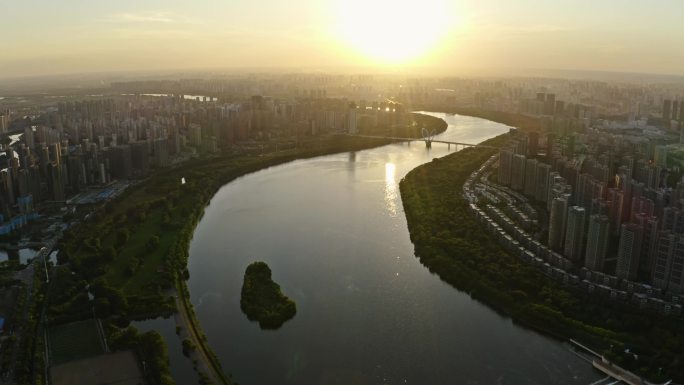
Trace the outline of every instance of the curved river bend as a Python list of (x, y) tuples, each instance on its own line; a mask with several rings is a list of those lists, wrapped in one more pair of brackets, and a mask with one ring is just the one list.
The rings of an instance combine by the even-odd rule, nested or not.
[[(197, 228), (189, 250), (189, 287), (194, 308), (210, 343), (224, 366), (241, 385), (295, 384), (588, 384), (600, 378), (587, 363), (575, 356), (566, 345), (520, 327), (448, 285), (427, 270), (413, 254), (398, 188), (398, 181), (413, 168), (455, 150), (436, 143), (430, 151), (420, 141), (412, 144), (395, 144), (369, 150), (297, 161), (247, 175), (223, 187), (213, 198)], [(243, 315), (239, 306), (242, 278), (247, 265), (256, 260), (267, 261), (283, 291), (297, 302), (297, 315), (277, 331), (263, 331)], [(507, 126), (477, 118), (433, 113), (449, 122), (449, 129), (439, 137), (473, 144), (508, 131)]]

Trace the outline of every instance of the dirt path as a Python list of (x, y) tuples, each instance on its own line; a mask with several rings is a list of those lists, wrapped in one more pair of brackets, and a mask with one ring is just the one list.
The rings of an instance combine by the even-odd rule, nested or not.
[(192, 316), (189, 312), (189, 303), (186, 307), (185, 299), (180, 292), (176, 292), (175, 299), (178, 312), (175, 315), (176, 324), (182, 327), (181, 334), (182, 339), (189, 338), (195, 346), (194, 351), (189, 353), (192, 360), (197, 360), (198, 366), (198, 371), (207, 375), (213, 384), (222, 385), (232, 385), (219, 366), (212, 360), (212, 356), (206, 343), (202, 338), (200, 332), (193, 322)]

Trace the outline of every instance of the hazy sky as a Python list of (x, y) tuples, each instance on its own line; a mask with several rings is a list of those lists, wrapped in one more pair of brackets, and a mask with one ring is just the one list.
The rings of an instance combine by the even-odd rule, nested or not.
[(397, 70), (425, 67), (454, 72), (465, 69), (531, 68), (581, 69), (684, 74), (684, 0), (423, 0), (419, 1), (381, 0), (162, 0), (0, 0), (0, 34), (3, 48), (0, 54), (0, 77), (23, 75), (101, 71), (209, 68), (286, 67), (299, 69), (357, 67)]

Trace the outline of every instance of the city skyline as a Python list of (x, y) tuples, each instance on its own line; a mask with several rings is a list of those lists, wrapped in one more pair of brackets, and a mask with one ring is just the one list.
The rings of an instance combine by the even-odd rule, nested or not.
[(0, 58), (0, 384), (96, 385), (102, 383), (251, 385), (529, 383), (664, 385), (684, 383), (684, 118), (683, 0), (556, 0), (402, 0), (232, 0), (169, 0), (69, 1), (27, 0), (0, 4), (3, 49)]
[[(17, 382), (46, 370), (55, 384), (100, 383), (71, 368), (83, 360), (95, 360), (94, 367), (110, 367), (115, 357), (128, 356), (128, 369), (111, 376), (142, 377), (139, 361), (160, 363), (149, 371), (166, 378), (166, 385), (194, 383), (193, 378), (213, 378), (213, 384), (278, 383), (289, 375), (290, 346), (296, 345), (309, 364), (294, 374), (292, 383), (317, 385), (319, 376), (374, 378), (374, 370), (363, 369), (366, 362), (379, 362), (391, 378), (407, 379), (407, 383), (453, 383), (465, 378), (484, 383), (512, 372), (544, 384), (550, 368), (561, 378), (583, 379), (579, 383), (610, 381), (595, 365), (607, 365), (635, 378), (681, 381), (682, 314), (684, 243), (684, 85), (678, 82), (649, 84), (535, 77), (487, 78), (322, 74), (318, 72), (172, 78), (160, 76), (107, 83), (105, 76), (89, 89), (75, 76), (60, 79), (70, 89), (48, 88), (0, 97), (0, 241), (0, 279), (21, 284), (5, 290), (0, 315), (6, 322), (0, 336), (29, 328), (39, 333), (21, 333), (21, 343), (3, 346), (1, 370)], [(269, 266), (266, 271), (281, 298), (277, 320), (245, 306), (243, 267), (261, 261)], [(531, 332), (502, 316), (487, 298), (500, 298), (519, 311), (513, 318), (542, 323), (543, 329), (581, 343), (573, 353), (564, 343)], [(175, 313), (165, 326), (156, 326), (122, 348), (121, 338), (137, 333), (118, 325), (119, 320)], [(630, 363), (630, 353), (603, 351), (595, 340), (574, 340), (576, 333), (588, 331), (601, 340), (634, 348), (644, 360)], [(380, 348), (340, 367), (341, 356), (359, 356), (346, 331)], [(31, 340), (48, 344), (48, 358), (30, 369)], [(137, 357), (131, 349), (151, 342), (169, 358)], [(238, 348), (226, 353), (222, 339), (260, 347), (258, 358)], [(24, 286), (34, 294), (29, 313), (15, 306)], [(254, 334), (256, 327), (271, 335), (293, 340), (292, 344), (275, 344)], [(326, 341), (323, 345), (302, 343), (320, 325)], [(483, 345), (493, 347), (454, 362), (451, 357)], [(475, 363), (493, 368), (485, 374), (467, 372)], [(529, 356), (554, 357), (529, 368)], [(204, 328), (212, 338), (189, 333), (190, 327)], [(345, 322), (336, 328), (327, 326), (331, 317)], [(466, 314), (471, 326), (454, 328)], [(337, 356), (328, 355), (328, 346), (341, 346)], [(105, 332), (86, 335), (102, 322)], [(402, 357), (386, 356), (387, 351), (402, 351)], [(435, 299), (444, 305), (425, 311)], [(196, 308), (195, 327), (187, 322)], [(426, 346), (438, 355), (421, 355)], [(252, 370), (256, 360), (267, 370)], [(466, 335), (487, 335), (468, 342)], [(116, 351), (107, 353), (104, 338)], [(237, 327), (224, 331), (228, 321)]]
[[(534, 0), (513, 3), (501, 1), (482, 3), (471, 1), (450, 2), (439, 0), (393, 3), (383, 0), (368, 2), (331, 0), (323, 2), (300, 0), (284, 3), (267, 0), (258, 3), (205, 1), (190, 5), (177, 1), (76, 2), (68, 7), (44, 1), (6, 4), (3, 10), (6, 19), (0, 30), (6, 38), (4, 54), (0, 59), (0, 78), (84, 72), (189, 69), (279, 68), (292, 70), (309, 69), (353, 69), (412, 73), (427, 69), (437, 74), (452, 75), (463, 73), (504, 73), (536, 68), (573, 70), (630, 72), (683, 75), (684, 52), (675, 48), (684, 35), (677, 23), (684, 14), (684, 8), (676, 1), (665, 0), (647, 4), (635, 1), (591, 3), (587, 1), (563, 1), (550, 4)], [(384, 11), (385, 17), (373, 16)]]

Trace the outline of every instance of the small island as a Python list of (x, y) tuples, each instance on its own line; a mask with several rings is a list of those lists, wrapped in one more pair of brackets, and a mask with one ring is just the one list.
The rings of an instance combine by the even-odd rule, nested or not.
[(265, 262), (254, 262), (248, 266), (245, 272), (243, 284), (241, 292), (241, 309), (247, 316), (250, 321), (258, 321), (261, 329), (277, 329), (281, 327), (283, 323), (294, 317), (296, 313), (296, 303), (282, 293), (280, 286), (272, 280), (270, 267)]

